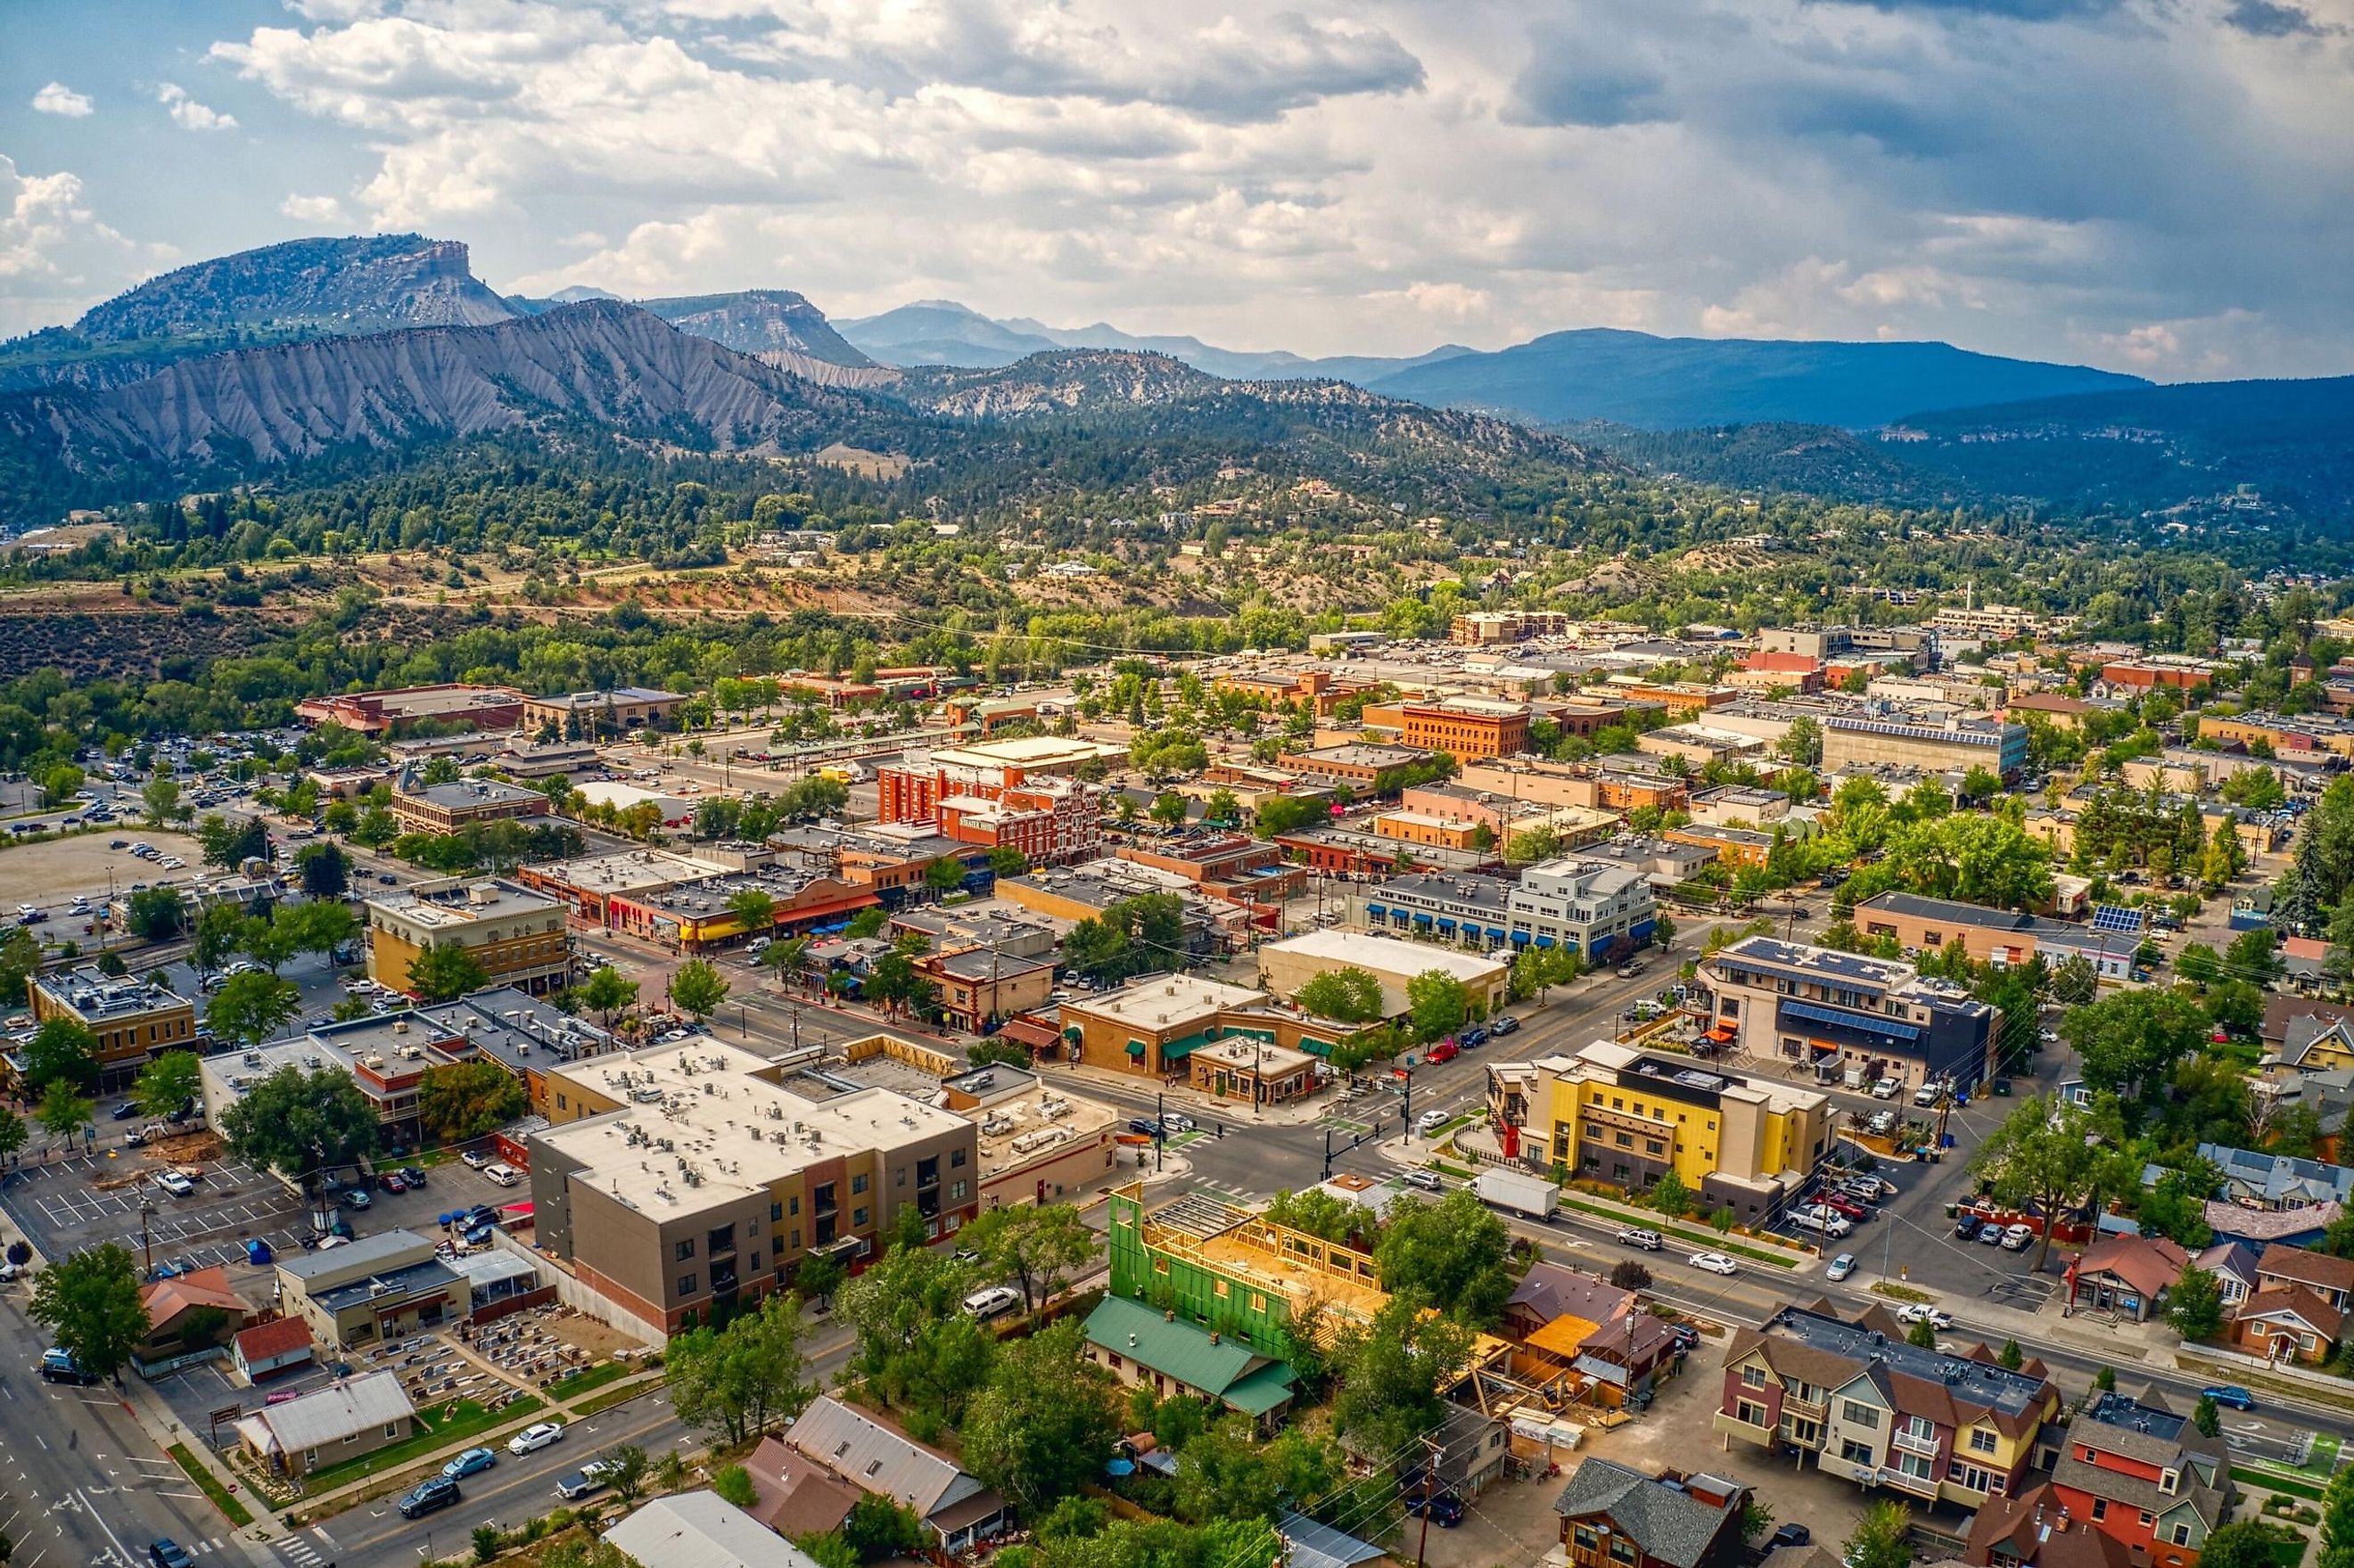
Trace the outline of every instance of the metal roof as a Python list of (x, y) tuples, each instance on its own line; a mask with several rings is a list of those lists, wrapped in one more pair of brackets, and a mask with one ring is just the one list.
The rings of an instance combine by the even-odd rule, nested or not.
[(821, 1395), (804, 1410), (789, 1435), (788, 1442), (806, 1457), (865, 1490), (888, 1494), (925, 1517), (983, 1490), (981, 1482), (942, 1456), (829, 1395)]
[(818, 1568), (811, 1557), (709, 1489), (652, 1499), (604, 1532), (603, 1540), (647, 1568)]
[(402, 1388), (398, 1372), (386, 1370), (367, 1373), (256, 1413), (282, 1452), (296, 1453), (317, 1447), (414, 1416), (414, 1408)]

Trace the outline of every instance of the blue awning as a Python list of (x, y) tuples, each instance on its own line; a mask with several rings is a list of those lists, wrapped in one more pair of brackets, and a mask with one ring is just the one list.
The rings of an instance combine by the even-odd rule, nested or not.
[(1531, 939), (1528, 932), (1514, 931), (1510, 934), (1510, 940), (1516, 946), (1526, 946)]
[(1780, 1015), (1867, 1036), (1878, 1036), (1909, 1045), (1917, 1045), (1925, 1032), (1917, 1025), (1873, 1014), (1857, 1012), (1799, 1001), (1783, 1001), (1780, 1005)]
[(1536, 945), (1542, 948), (1550, 948), (1555, 945), (1553, 938), (1548, 934), (1537, 934), (1534, 938)]
[(1439, 916), (1436, 923), (1438, 929), (1442, 931), (1452, 932), (1457, 928), (1457, 922), (1452, 917)]
[(1427, 926), (1433, 924), (1434, 917), (1431, 914), (1417, 913), (1413, 916), (1414, 924)]
[(1367, 915), (1370, 918), (1378, 919), (1385, 917), (1387, 911), (1384, 906), (1380, 904), (1369, 903), (1365, 906)]
[(1509, 934), (1505, 928), (1488, 927), (1486, 933), (1490, 939), (1500, 942), (1508, 939)]

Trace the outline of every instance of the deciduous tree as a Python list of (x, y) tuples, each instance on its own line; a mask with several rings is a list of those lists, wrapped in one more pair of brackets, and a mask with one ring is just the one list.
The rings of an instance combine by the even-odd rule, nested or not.
[(142, 1301), (137, 1260), (126, 1247), (111, 1242), (62, 1256), (37, 1276), (28, 1309), (30, 1317), (50, 1329), (56, 1346), (68, 1351), (85, 1372), (110, 1378), (119, 1372), (150, 1331), (149, 1315)]
[(494, 1061), (478, 1059), (431, 1065), (420, 1077), (418, 1092), (418, 1112), (422, 1128), (440, 1144), (462, 1143), (480, 1138), (524, 1114), (530, 1101), (523, 1084)]
[(250, 971), (228, 978), (205, 1010), (207, 1023), (216, 1036), (249, 1048), (263, 1044), (301, 1013), (301, 991), (292, 983), (268, 973)]
[(327, 1171), (352, 1165), (376, 1148), (380, 1127), (376, 1108), (345, 1068), (329, 1067), (311, 1074), (292, 1064), (254, 1083), (221, 1118), (219, 1129), (234, 1153), (256, 1168), (267, 1166), (313, 1192)]
[(1381, 982), (1368, 971), (1350, 965), (1315, 975), (1299, 988), (1292, 1000), (1299, 1007), (1320, 1017), (1348, 1022), (1370, 1022), (1379, 1021), (1385, 1013)]
[(2045, 1219), (2036, 1266), (2041, 1269), (2052, 1245), (2052, 1222), (2137, 1188), (2141, 1165), (2121, 1147), (2125, 1141), (2112, 1102), (2097, 1111), (2037, 1096), (2022, 1102), (1983, 1142), (1971, 1162), (1971, 1171), (1988, 1183), (1997, 1199), (2009, 1207), (2035, 1212)]
[(409, 960), (408, 989), (428, 1002), (448, 1001), (489, 985), (491, 978), (482, 963), (465, 948), (455, 942), (438, 942), (424, 947)]
[(162, 1117), (175, 1112), (202, 1095), (202, 1076), (197, 1056), (190, 1051), (170, 1051), (153, 1058), (138, 1075), (133, 1096), (142, 1112), (153, 1117)]
[(730, 989), (729, 982), (709, 962), (695, 958), (683, 964), (673, 976), (671, 987), (671, 999), (674, 1005), (699, 1020), (707, 1020), (724, 1001)]

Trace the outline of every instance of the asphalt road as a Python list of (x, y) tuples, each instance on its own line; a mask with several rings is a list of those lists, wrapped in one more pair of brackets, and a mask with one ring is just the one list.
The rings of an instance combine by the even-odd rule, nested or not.
[(11, 1284), (0, 1310), (0, 1423), (9, 1433), (0, 1462), (0, 1528), (14, 1540), (16, 1568), (138, 1568), (152, 1541), (167, 1535), (206, 1560), (238, 1561), (246, 1555), (226, 1521), (168, 1457), (159, 1452), (111, 1387), (47, 1384), (33, 1371), (50, 1339), (24, 1311), (26, 1287)]

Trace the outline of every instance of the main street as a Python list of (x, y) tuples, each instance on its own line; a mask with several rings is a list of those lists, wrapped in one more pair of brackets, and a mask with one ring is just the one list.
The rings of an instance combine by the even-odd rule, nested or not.
[(256, 1560), (203, 1494), (144, 1432), (112, 1387), (45, 1383), (35, 1370), (50, 1339), (24, 1314), (25, 1286), (12, 1285), (0, 1316), (0, 1422), (9, 1433), (0, 1467), (0, 1530), (15, 1542), (14, 1568), (136, 1568), (146, 1563), (149, 1542), (169, 1536), (207, 1560)]

